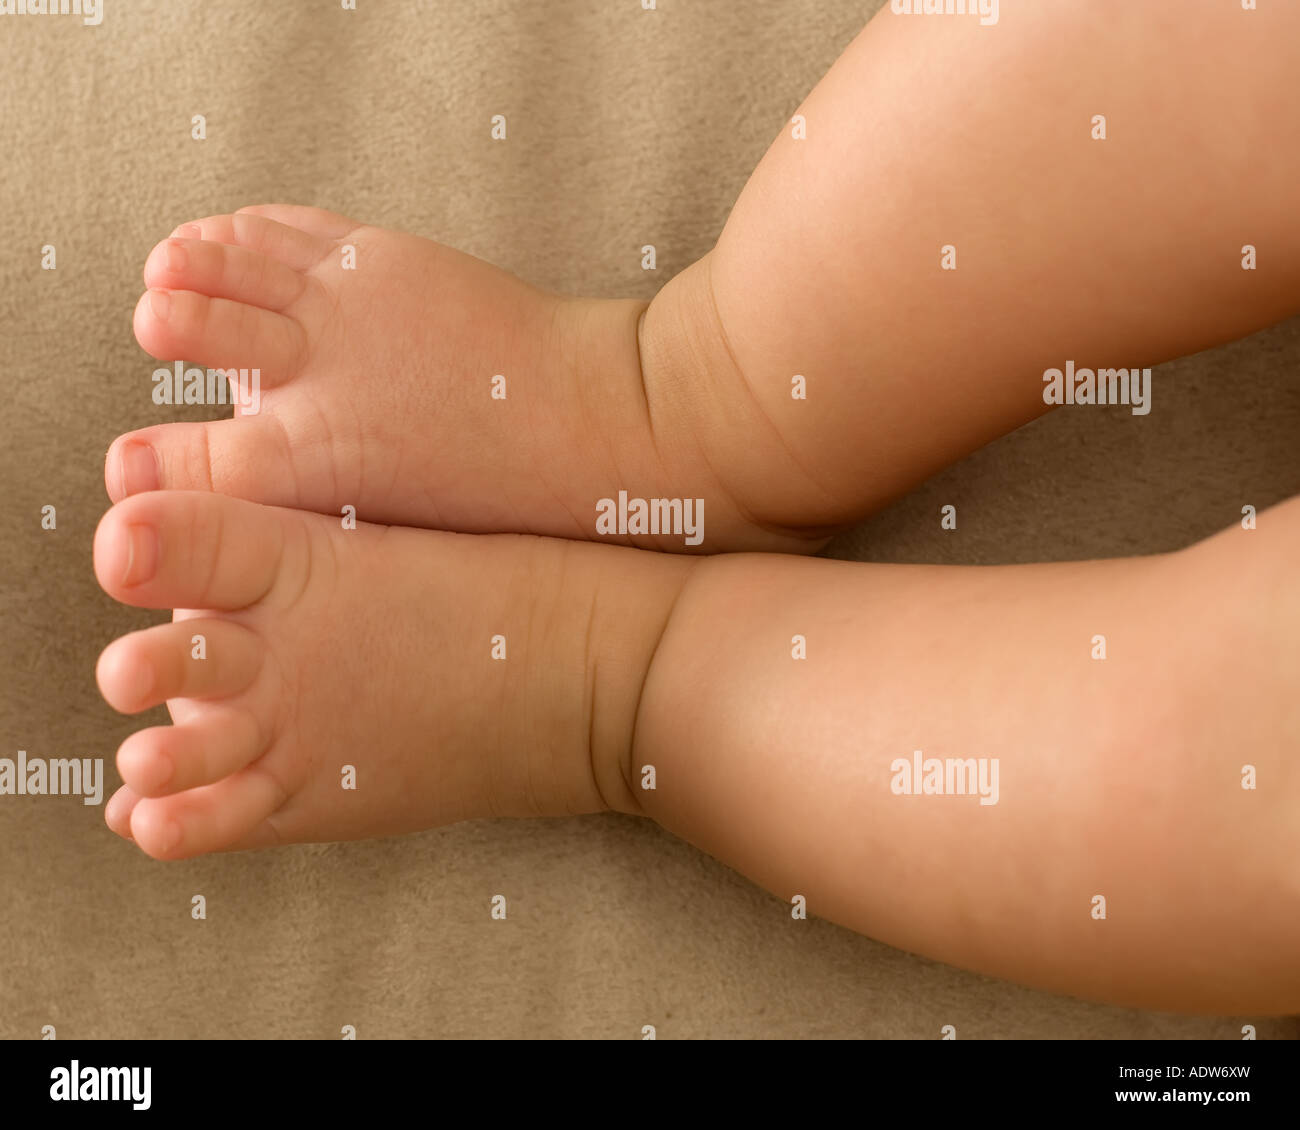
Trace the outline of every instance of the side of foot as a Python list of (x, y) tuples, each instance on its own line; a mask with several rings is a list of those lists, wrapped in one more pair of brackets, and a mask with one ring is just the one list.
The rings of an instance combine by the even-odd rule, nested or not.
[(654, 303), (564, 298), (537, 290), (494, 266), (427, 239), (361, 224), (315, 208), (269, 205), (183, 224), (149, 255), (133, 326), (140, 345), (157, 359), (258, 376), (257, 394), (229, 420), (152, 426), (120, 437), (109, 451), (104, 477), (112, 500), (155, 489), (211, 490), (263, 503), (336, 515), (348, 505), (365, 521), (471, 532), (532, 533), (688, 552), (746, 549), (802, 551), (818, 548), (830, 531), (800, 527), (798, 502), (810, 489), (732, 370), (711, 322), (701, 262), (670, 283)]
[(357, 524), (202, 492), (162, 491), (133, 496), (111, 508), (95, 534), (95, 570), (103, 588), (118, 601), (147, 608), (186, 607), (172, 621), (114, 640), (100, 656), (97, 679), (109, 705), (131, 715), (166, 703), (174, 723), (132, 733), (117, 754), (124, 785), (105, 807), (108, 825), (158, 859), (178, 859), (212, 851), (393, 834), (476, 817), (549, 815), (633, 808), (625, 762), (646, 671), (676, 593), (696, 563), (686, 558), (515, 535), (481, 537)]

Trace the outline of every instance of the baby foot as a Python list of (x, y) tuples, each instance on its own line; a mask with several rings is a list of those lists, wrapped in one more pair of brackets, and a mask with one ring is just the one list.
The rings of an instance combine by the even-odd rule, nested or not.
[(97, 531), (93, 556), (100, 584), (117, 600), (144, 607), (190, 606), (172, 621), (116, 639), (103, 653), (96, 672), (103, 695), (117, 710), (134, 714), (166, 702), (175, 724), (134, 732), (117, 753), (123, 786), (105, 808), (106, 823), (157, 859), (178, 859), (211, 851), (399, 833), (473, 817), (583, 813), (612, 807), (635, 812), (626, 764), (641, 686), (675, 595), (695, 563), (688, 559), (521, 536), (480, 537), (342, 523), (319, 515), (258, 505), (219, 494), (165, 491), (136, 495), (110, 509)]
[[(135, 337), (151, 355), (218, 369), (260, 371), (260, 410), (213, 423), (177, 423), (146, 428), (119, 438), (107, 455), (106, 483), (112, 499), (161, 488), (211, 490), (267, 504), (338, 514), (348, 504), (368, 521), (472, 532), (528, 532), (686, 551), (734, 549), (811, 550), (824, 542), (828, 530), (797, 528), (805, 483), (772, 429), (758, 414), (711, 323), (700, 262), (669, 284), (649, 310), (643, 302), (580, 300), (544, 293), (481, 261), (423, 238), (371, 227), (310, 207), (264, 206), (184, 224), (151, 252), (143, 275), (149, 289), (135, 309)], [(662, 509), (669, 533), (641, 534), (637, 500), (704, 500), (684, 516)], [(734, 452), (736, 428), (744, 431), (745, 460), (718, 457), (724, 429)]]

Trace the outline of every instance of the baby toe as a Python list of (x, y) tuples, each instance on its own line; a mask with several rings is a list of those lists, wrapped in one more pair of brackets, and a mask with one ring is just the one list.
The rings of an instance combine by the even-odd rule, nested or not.
[(216, 783), (166, 797), (140, 799), (131, 812), (130, 829), (134, 840), (148, 855), (161, 860), (180, 859), (231, 848), (252, 836), (286, 801), (288, 794), (272, 775), (254, 765), (233, 774)]
[(307, 285), (307, 277), (278, 261), (247, 248), (208, 241), (169, 238), (156, 245), (146, 261), (143, 278), (150, 289), (186, 290), (281, 312), (303, 295)]
[(247, 705), (223, 706), (206, 709), (197, 720), (180, 725), (155, 727), (132, 734), (120, 747), (117, 757), (118, 770), (124, 781), (139, 797), (156, 797), (174, 794), (217, 782), (253, 763), (267, 751), (266, 728)]
[(230, 698), (250, 687), (261, 669), (265, 648), (258, 634), (232, 621), (202, 618), (154, 626), (115, 640), (102, 652), (97, 668), (97, 679), (104, 699), (120, 713), (135, 714), (175, 698)]
[(280, 313), (254, 305), (190, 291), (155, 288), (144, 292), (133, 315), (134, 334), (143, 349), (158, 360), (183, 359), (215, 369), (257, 372), (259, 384), (271, 386), (292, 378), (299, 370), (308, 349), (306, 331), (298, 321)]

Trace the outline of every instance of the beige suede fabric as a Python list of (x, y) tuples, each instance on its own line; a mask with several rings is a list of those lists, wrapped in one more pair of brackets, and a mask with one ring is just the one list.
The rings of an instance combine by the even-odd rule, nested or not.
[[(0, 757), (104, 757), (111, 792), (115, 747), (139, 722), (118, 717), (101, 702), (92, 678), (96, 654), (113, 636), (164, 618), (112, 604), (91, 575), (91, 535), (107, 504), (101, 478), (104, 449), (120, 431), (208, 410), (158, 408), (150, 401), (152, 362), (132, 340), (131, 319), (147, 250), (182, 221), (259, 202), (304, 202), (440, 239), (563, 292), (643, 298), (712, 245), (739, 190), (774, 134), (879, 4), (846, 0), (662, 0), (649, 12), (636, 0), (360, 0), (354, 12), (331, 0), (106, 0), (101, 27), (70, 17), (0, 16), (0, 250), (0, 477), (6, 514), (0, 545)], [(874, 1037), (936, 1039), (948, 1023), (964, 1038), (1216, 1037), (1235, 1040), (1253, 1022), (1262, 1038), (1300, 1038), (1296, 1020), (1190, 1018), (1129, 1011), (1040, 994), (915, 958), (821, 921), (792, 922), (788, 906), (651, 823), (615, 816), (524, 823), (478, 822), (395, 839), (157, 864), (107, 832), (99, 809), (72, 798), (0, 797), (0, 1038), (35, 1038), (51, 1023), (61, 1038), (310, 1037), (461, 1037), (639, 1037), (648, 1023), (663, 1037)], [(886, 561), (997, 563), (1133, 554), (1179, 547), (1300, 489), (1300, 323), (1157, 369), (1152, 415), (1139, 421), (1124, 411), (1058, 412), (965, 460), (836, 544), (835, 555)], [(937, 511), (958, 505), (959, 530), (941, 531)], [(488, 917), (493, 894), (509, 897), (507, 922)], [(508, 141), (490, 140), (492, 115), (507, 116)], [(642, 245), (656, 245), (658, 272), (641, 270)], [(191, 139), (193, 115), (206, 115), (207, 140)], [(41, 270), (43, 246), (56, 248), (57, 270)], [(40, 528), (45, 505), (56, 507), (57, 529)], [(190, 917), (196, 894), (206, 897), (207, 920)]]

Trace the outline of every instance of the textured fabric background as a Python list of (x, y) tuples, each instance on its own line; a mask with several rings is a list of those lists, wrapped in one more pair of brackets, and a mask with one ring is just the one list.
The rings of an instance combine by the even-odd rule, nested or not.
[[(0, 367), (7, 392), (0, 418), (0, 477), (6, 514), (0, 545), (0, 756), (108, 758), (136, 723), (114, 716), (95, 692), (93, 662), (108, 639), (163, 617), (113, 605), (94, 584), (90, 537), (107, 504), (100, 480), (103, 451), (119, 431), (197, 412), (156, 408), (149, 398), (152, 363), (134, 343), (129, 323), (147, 250), (181, 221), (262, 201), (308, 202), (443, 240), (560, 291), (642, 297), (710, 247), (746, 177), (786, 118), (879, 4), (873, 1), (663, 0), (649, 13), (635, 0), (361, 0), (356, 13), (331, 0), (108, 0), (101, 28), (70, 18), (0, 17)], [(61, 1037), (329, 1037), (353, 1023), (360, 1037), (636, 1037), (654, 1023), (661, 1037), (808, 1036), (936, 1038), (947, 1023), (963, 1037), (1239, 1037), (1244, 1018), (1205, 1020), (1098, 1007), (997, 983), (903, 954), (820, 921), (791, 923), (786, 905), (651, 824), (615, 816), (528, 823), (480, 822), (398, 839), (157, 864), (116, 839), (76, 798), (0, 798), (0, 1037), (35, 1038), (52, 1022)], [(1300, 490), (1299, 322), (1249, 340), (1158, 369), (1153, 414), (1059, 412), (981, 451), (837, 543), (836, 555), (877, 560), (996, 563), (1144, 553), (1180, 546), (1234, 521), (1243, 499), (1262, 507)], [(1297, 1021), (1258, 1021), (1260, 1037), (1300, 1037)], [(938, 506), (959, 505), (961, 530), (941, 533)], [(489, 921), (492, 894), (510, 896), (509, 921)], [(640, 271), (640, 246), (658, 246), (658, 275)], [(507, 114), (509, 142), (490, 141), (489, 117)], [(191, 115), (207, 115), (209, 139), (190, 140)], [(40, 248), (56, 245), (58, 270), (40, 270)], [(57, 505), (57, 531), (39, 529), (44, 504)], [(193, 894), (207, 896), (208, 920), (190, 919)]]

